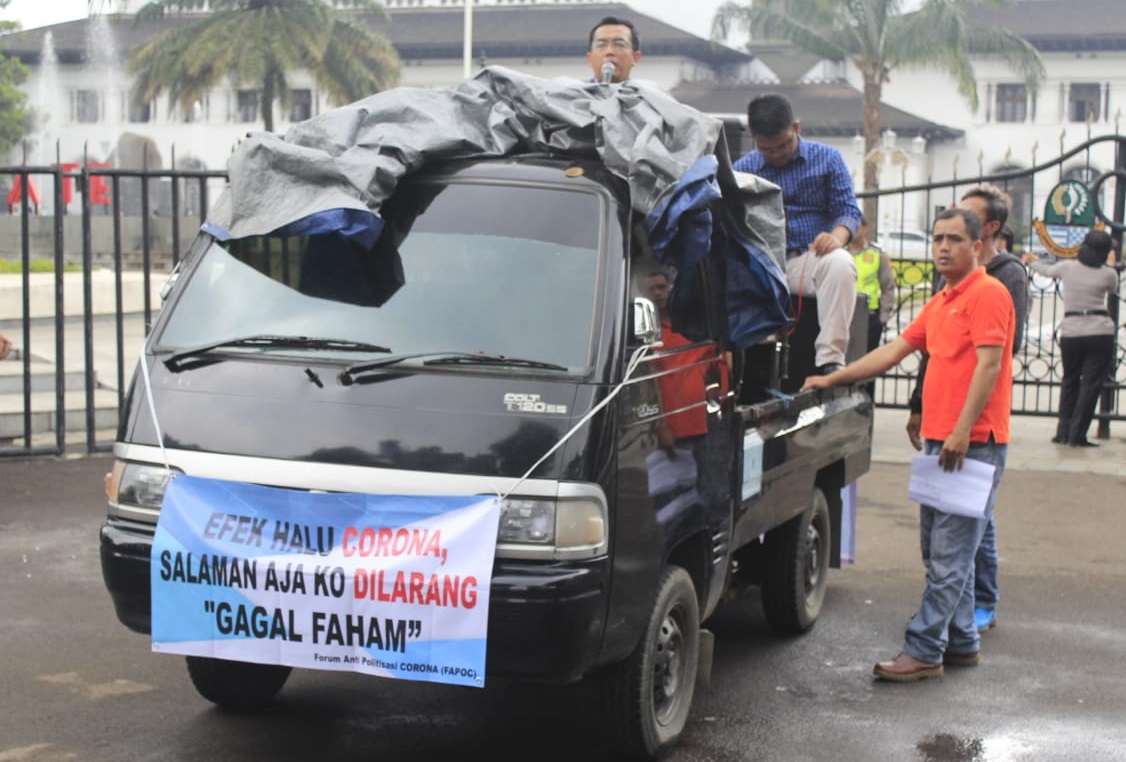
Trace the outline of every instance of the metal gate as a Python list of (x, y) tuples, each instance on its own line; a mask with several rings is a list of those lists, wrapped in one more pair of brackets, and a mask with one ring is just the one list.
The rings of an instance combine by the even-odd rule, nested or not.
[[(1014, 201), (1009, 223), (1015, 234), (1017, 253), (1043, 251), (1034, 226), (1050, 190), (1063, 179), (1075, 179), (1090, 187), (1097, 214), (1112, 234), (1121, 258), (1126, 187), (1126, 136), (1109, 135), (1093, 138), (1047, 162), (1025, 169), (988, 174), (980, 173), (944, 181), (858, 194), (861, 199), (896, 209), (899, 223), (894, 239), (877, 231), (877, 238), (893, 258), (899, 287), (896, 312), (890, 321), (884, 338), (892, 338), (910, 323), (932, 291), (933, 272), (929, 258), (929, 232), (935, 213), (955, 203), (972, 186), (987, 181), (1005, 190)], [(1056, 331), (1064, 311), (1058, 282), (1036, 276), (1031, 280), (1031, 296), (1024, 344), (1014, 359), (1013, 414), (1053, 416), (1057, 413), (1062, 367)], [(1126, 420), (1126, 413), (1119, 403), (1126, 378), (1126, 337), (1122, 325), (1122, 274), (1118, 294), (1107, 306), (1118, 327), (1116, 360), (1110, 377), (1106, 381), (1096, 416), (1100, 436), (1108, 436), (1110, 421)], [(913, 355), (876, 382), (875, 401), (879, 407), (905, 408), (916, 378), (918, 357)], [(1114, 170), (1099, 175), (1091, 169), (1093, 155), (1112, 155)], [(914, 218), (926, 221), (916, 231), (903, 228), (908, 209), (923, 210)]]
[(59, 164), (47, 166), (0, 167), (0, 189), (7, 201), (0, 218), (0, 240), (10, 242), (0, 253), (0, 331), (17, 347), (14, 356), (0, 363), (0, 455), (62, 454), (70, 448), (90, 453), (111, 448), (126, 387), (159, 303), (160, 287), (200, 228), (202, 211), (225, 182), (224, 172), (176, 169), (123, 169), (91, 164)]

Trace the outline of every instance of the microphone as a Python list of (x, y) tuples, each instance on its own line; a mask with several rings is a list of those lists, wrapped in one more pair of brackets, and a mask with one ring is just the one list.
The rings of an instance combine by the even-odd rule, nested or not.
[(611, 61), (608, 60), (603, 62), (601, 67), (602, 81), (603, 84), (608, 84), (612, 83), (612, 79), (616, 69), (615, 64)]

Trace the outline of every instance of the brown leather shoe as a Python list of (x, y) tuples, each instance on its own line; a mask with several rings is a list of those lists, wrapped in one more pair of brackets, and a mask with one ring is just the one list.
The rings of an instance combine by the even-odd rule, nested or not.
[(973, 667), (978, 666), (981, 662), (981, 656), (980, 651), (965, 653), (952, 653), (948, 652), (943, 654), (943, 664), (946, 666), (961, 667)]
[(873, 669), (874, 678), (894, 682), (913, 682), (925, 679), (943, 676), (944, 672), (943, 664), (923, 662), (905, 653), (900, 653), (891, 660), (877, 663)]

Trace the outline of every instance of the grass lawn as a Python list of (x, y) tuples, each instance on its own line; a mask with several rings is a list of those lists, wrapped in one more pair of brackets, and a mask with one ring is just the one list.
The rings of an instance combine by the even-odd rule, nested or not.
[[(50, 273), (55, 271), (55, 265), (53, 260), (40, 258), (29, 260), (29, 272), (36, 273)], [(0, 257), (0, 274), (20, 274), (23, 270), (21, 259), (7, 259)], [(82, 270), (79, 265), (71, 263), (64, 264), (64, 272), (74, 272)]]

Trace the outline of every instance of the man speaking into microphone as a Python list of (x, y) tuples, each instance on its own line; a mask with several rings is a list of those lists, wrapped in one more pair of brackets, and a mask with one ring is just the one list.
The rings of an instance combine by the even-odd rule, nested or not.
[(600, 20), (590, 32), (587, 58), (596, 80), (605, 84), (626, 82), (629, 78), (630, 71), (641, 59), (641, 43), (635, 27), (631, 21), (611, 16)]

